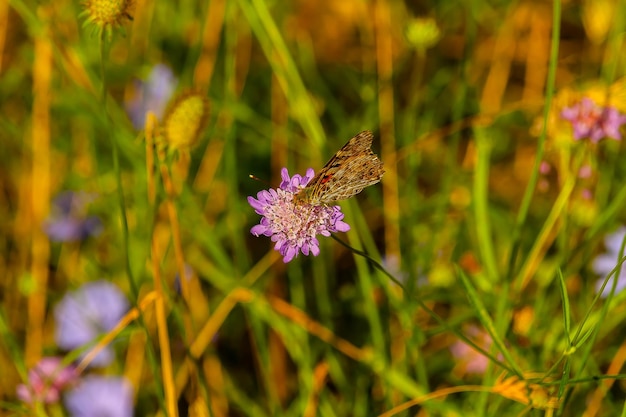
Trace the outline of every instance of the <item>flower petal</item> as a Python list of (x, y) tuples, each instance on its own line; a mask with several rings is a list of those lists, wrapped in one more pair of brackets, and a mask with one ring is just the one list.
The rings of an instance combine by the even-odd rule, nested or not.
[(286, 251), (284, 254), (283, 262), (286, 263), (287, 263), (294, 259), (296, 256), (298, 252), (298, 251), (295, 247), (291, 246), (288, 246)]

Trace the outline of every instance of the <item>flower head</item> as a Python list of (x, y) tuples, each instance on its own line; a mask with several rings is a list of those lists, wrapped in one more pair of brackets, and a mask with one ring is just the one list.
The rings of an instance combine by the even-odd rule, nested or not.
[(135, 92), (131, 98), (126, 102), (125, 107), (134, 127), (139, 130), (144, 127), (146, 115), (149, 111), (154, 113), (159, 120), (162, 117), (166, 106), (176, 87), (177, 80), (172, 71), (169, 67), (163, 64), (157, 64), (152, 69), (146, 81), (135, 80)]
[(87, 0), (83, 2), (84, 8), (82, 15), (86, 17), (85, 24), (93, 24), (98, 32), (106, 31), (109, 32), (114, 28), (122, 26), (124, 20), (132, 20), (131, 13), (135, 4), (130, 0)]
[(441, 36), (440, 30), (435, 20), (431, 18), (414, 18), (408, 25), (406, 29), (406, 36), (409, 44), (418, 49), (426, 49), (431, 47), (437, 43)]
[[(617, 265), (619, 258), (622, 242), (626, 234), (626, 226), (621, 226), (618, 230), (613, 233), (606, 236), (604, 240), (606, 251), (595, 258), (592, 265), (592, 270), (597, 274), (603, 277), (596, 282), (596, 292), (600, 291), (606, 277)], [(610, 279), (607, 283), (602, 293), (603, 298), (608, 296), (613, 286), (616, 275), (618, 280), (616, 286), (615, 293), (617, 294), (626, 288), (626, 261), (617, 272)]]
[(132, 417), (133, 413), (133, 390), (132, 386), (125, 378), (119, 377), (106, 377), (91, 375), (84, 378), (76, 388), (66, 394), (64, 402), (71, 417), (90, 417), (94, 416), (109, 417)]
[(314, 171), (309, 168), (304, 177), (297, 174), (290, 178), (287, 168), (282, 168), (281, 173), (282, 181), (278, 189), (263, 190), (257, 194), (257, 198), (248, 197), (249, 204), (255, 209), (256, 213), (262, 216), (260, 223), (251, 229), (251, 233), (256, 236), (264, 235), (270, 237), (275, 244), (275, 248), (283, 257), (283, 262), (288, 263), (301, 252), (307, 256), (311, 253), (316, 257), (320, 251), (316, 235), (330, 236), (331, 232), (347, 232), (351, 227), (343, 221), (344, 216), (339, 206), (331, 206), (304, 204), (295, 204), (294, 195), (304, 187), (314, 176)]
[[(121, 291), (113, 284), (107, 281), (101, 280), (85, 284), (75, 291), (66, 294), (56, 306), (54, 312), (56, 323), (56, 342), (60, 348), (70, 350), (81, 347), (91, 342), (101, 334), (112, 330), (128, 309), (129, 305), (127, 300)], [(113, 360), (113, 352), (110, 347), (105, 347), (90, 363), (95, 366), (105, 366)]]
[(86, 215), (86, 209), (89, 203), (95, 199), (95, 195), (87, 193), (67, 191), (59, 194), (54, 200), (51, 212), (44, 224), (44, 229), (46, 233), (52, 241), (63, 242), (76, 241), (83, 240), (90, 236), (96, 236), (102, 231), (102, 225), (100, 219), (96, 216), (90, 216)]
[(561, 117), (571, 123), (574, 131), (574, 138), (577, 140), (588, 138), (591, 142), (596, 143), (606, 137), (612, 138), (617, 140), (621, 140), (620, 126), (626, 123), (626, 115), (619, 112), (616, 108), (607, 106), (603, 107), (597, 105), (592, 99), (585, 97), (579, 102), (570, 107), (564, 108), (561, 113)]
[(77, 374), (74, 366), (63, 366), (61, 358), (55, 357), (43, 357), (36, 366), (29, 371), (27, 384), (20, 384), (17, 388), (17, 395), (20, 400), (26, 403), (41, 402), (49, 404), (58, 402), (60, 397), (60, 391), (77, 380)]
[(187, 149), (194, 145), (201, 135), (203, 131), (207, 121), (209, 113), (209, 104), (205, 96), (195, 91), (188, 91), (178, 96), (174, 102), (169, 106), (164, 117), (163, 128), (163, 140), (165, 145), (172, 150)]

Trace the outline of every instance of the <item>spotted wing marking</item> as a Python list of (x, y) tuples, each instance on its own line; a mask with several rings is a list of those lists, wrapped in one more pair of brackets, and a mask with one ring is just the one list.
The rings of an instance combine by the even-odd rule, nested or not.
[(296, 200), (315, 205), (331, 203), (335, 201), (349, 198), (361, 192), (364, 187), (378, 183), (384, 173), (383, 164), (372, 151), (373, 134), (368, 131), (363, 131), (348, 141), (326, 164), (308, 184), (305, 188), (296, 195)]

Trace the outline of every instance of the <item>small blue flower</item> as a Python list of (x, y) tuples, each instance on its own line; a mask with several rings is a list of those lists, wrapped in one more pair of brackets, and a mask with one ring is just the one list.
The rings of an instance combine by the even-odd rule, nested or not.
[(102, 224), (99, 217), (86, 215), (86, 207), (95, 199), (95, 195), (83, 192), (77, 192), (67, 191), (61, 193), (56, 196), (53, 202), (51, 212), (44, 224), (44, 230), (52, 241), (61, 242), (67, 242), (83, 240), (90, 236), (96, 236), (102, 231)]
[[(601, 277), (596, 283), (595, 288), (598, 293), (607, 275), (616, 267), (619, 257), (622, 242), (626, 234), (626, 226), (621, 226), (617, 231), (605, 237), (605, 244), (606, 252), (601, 254), (594, 259), (592, 266), (592, 270)], [(625, 261), (617, 272), (618, 280), (616, 285), (615, 294), (619, 293), (626, 288), (626, 263)], [(612, 288), (615, 277), (615, 273), (608, 282), (602, 293), (603, 298), (608, 296)]]
[(147, 112), (151, 111), (160, 119), (163, 115), (165, 108), (175, 89), (178, 81), (169, 67), (163, 64), (157, 64), (153, 68), (146, 82), (137, 80), (135, 83), (135, 95), (125, 104), (126, 110), (134, 126), (138, 130), (143, 129)]
[(67, 409), (71, 417), (129, 417), (133, 416), (133, 389), (131, 384), (123, 377), (106, 377), (91, 375), (86, 377), (71, 391), (66, 394), (64, 402)]
[[(98, 336), (113, 329), (129, 308), (129, 304), (123, 293), (113, 284), (107, 281), (101, 280), (85, 284), (75, 291), (66, 294), (56, 306), (54, 312), (56, 323), (56, 331), (55, 336), (57, 344), (62, 349), (71, 350), (81, 347), (94, 341)], [(114, 359), (114, 353), (110, 347), (105, 347), (90, 363), (94, 366), (106, 366)]]

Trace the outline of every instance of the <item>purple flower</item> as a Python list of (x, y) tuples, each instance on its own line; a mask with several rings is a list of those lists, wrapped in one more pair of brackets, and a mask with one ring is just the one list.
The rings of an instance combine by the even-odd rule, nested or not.
[[(618, 230), (613, 233), (606, 236), (604, 240), (606, 251), (595, 258), (592, 265), (592, 270), (602, 277), (597, 281), (595, 286), (596, 292), (599, 292), (606, 277), (617, 265), (619, 258), (622, 242), (626, 234), (626, 226), (621, 226)], [(607, 283), (601, 296), (605, 298), (610, 294), (616, 274), (618, 280), (616, 285), (615, 294), (619, 293), (626, 288), (626, 261), (617, 272), (611, 278)]]
[(139, 130), (143, 128), (145, 123), (145, 118), (148, 111), (152, 112), (160, 119), (162, 116), (166, 106), (176, 87), (177, 80), (170, 68), (163, 64), (157, 64), (153, 68), (146, 82), (142, 81), (136, 80), (135, 85), (135, 93), (133, 97), (125, 103), (126, 110), (135, 128)]
[(60, 397), (60, 391), (77, 380), (77, 374), (73, 366), (63, 366), (61, 358), (55, 357), (44, 357), (38, 362), (36, 366), (28, 372), (28, 384), (19, 384), (16, 390), (18, 398), (25, 403), (41, 402), (49, 404), (58, 402)]
[(304, 187), (314, 176), (314, 171), (309, 168), (304, 177), (297, 174), (290, 178), (287, 169), (283, 168), (281, 172), (282, 181), (279, 188), (260, 191), (256, 197), (248, 197), (249, 204), (255, 209), (256, 213), (262, 216), (260, 223), (251, 229), (251, 233), (256, 236), (264, 235), (270, 237), (275, 244), (274, 249), (280, 252), (283, 257), (283, 262), (288, 263), (301, 252), (305, 255), (312, 254), (316, 256), (320, 253), (319, 244), (316, 235), (330, 236), (330, 232), (347, 232), (351, 227), (343, 221), (344, 216), (339, 206), (331, 206), (304, 204), (294, 204), (294, 195)]
[(64, 402), (70, 416), (75, 417), (131, 417), (133, 414), (133, 389), (131, 384), (123, 377), (106, 377), (91, 375), (84, 378), (76, 388), (66, 394)]
[(586, 179), (590, 178), (593, 174), (593, 168), (589, 165), (584, 165), (579, 169), (578, 176), (578, 177), (582, 179)]
[(546, 161), (542, 161), (539, 168), (539, 172), (544, 175), (546, 175), (550, 173), (552, 169), (551, 164)]
[[(56, 323), (56, 331), (55, 336), (58, 346), (63, 349), (72, 350), (93, 342), (98, 336), (113, 329), (129, 308), (129, 304), (123, 293), (113, 284), (107, 281), (101, 280), (85, 284), (77, 290), (66, 294), (56, 306), (54, 312)], [(94, 366), (107, 366), (113, 359), (113, 350), (109, 347), (105, 347), (90, 363)]]
[(596, 143), (606, 137), (621, 140), (620, 126), (626, 123), (626, 115), (621, 114), (616, 108), (607, 106), (601, 107), (596, 104), (589, 98), (585, 97), (579, 102), (570, 107), (562, 109), (561, 117), (566, 120), (570, 121), (574, 130), (574, 138), (577, 140), (588, 138), (591, 142)]
[(86, 216), (86, 207), (95, 199), (95, 195), (83, 192), (77, 192), (67, 191), (59, 194), (54, 199), (51, 213), (46, 220), (44, 224), (44, 229), (46, 233), (52, 241), (62, 242), (66, 242), (83, 240), (90, 236), (96, 236), (102, 231), (102, 225), (100, 219), (96, 216)]

